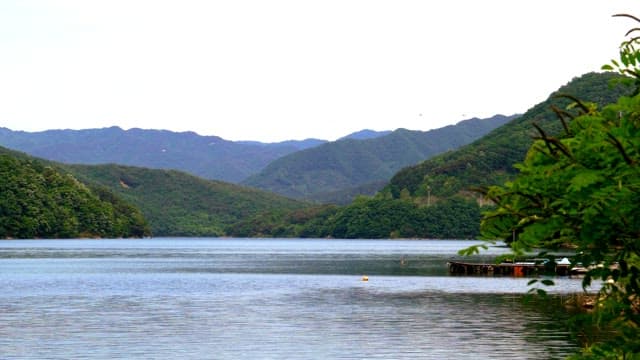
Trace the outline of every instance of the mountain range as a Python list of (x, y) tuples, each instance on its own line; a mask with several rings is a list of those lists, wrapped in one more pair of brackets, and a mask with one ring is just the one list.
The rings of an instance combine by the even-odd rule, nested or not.
[(355, 132), (332, 142), (317, 139), (293, 140), (276, 143), (264, 143), (253, 141), (229, 141), (216, 136), (202, 136), (192, 132), (174, 132), (165, 130), (123, 129), (116, 127), (81, 130), (50, 130), (39, 132), (14, 131), (0, 127), (0, 145), (53, 161), (70, 164), (112, 164), (181, 171), (206, 179), (242, 184), (294, 198), (329, 203), (346, 204), (358, 195), (374, 195), (402, 167), (414, 164), (439, 153), (457, 148), (484, 135), (489, 131), (509, 121), (512, 117), (498, 115), (488, 119), (471, 119), (435, 130), (419, 131), (400, 129), (393, 131), (375, 131), (367, 129)]
[(192, 132), (174, 132), (163, 130), (154, 130), (136, 129), (124, 130), (118, 127), (81, 130), (51, 130), (39, 132), (14, 131), (0, 127), (0, 145), (27, 153), (34, 156), (64, 163), (85, 164), (104, 164), (111, 163), (160, 169), (178, 169), (208, 179), (214, 179), (232, 182), (238, 182), (261, 169), (275, 159), (292, 152), (325, 142), (320, 140), (292, 141), (281, 143), (267, 144), (254, 142), (248, 143), (228, 141), (216, 136), (202, 136)]
[[(585, 102), (587, 107), (610, 103), (620, 96), (631, 92), (629, 88), (610, 86), (619, 76), (608, 73), (592, 73), (576, 78), (519, 117), (499, 117), (504, 124), (490, 131), (484, 137), (403, 169), (393, 175), (388, 185), (373, 198), (361, 198), (349, 205), (312, 207), (308, 204), (244, 186), (207, 180), (176, 170), (149, 169), (120, 165), (67, 165), (38, 159), (0, 147), (0, 170), (3, 180), (0, 184), (0, 237), (145, 236), (150, 225), (154, 235), (195, 236), (233, 235), (244, 236), (364, 237), (473, 237), (476, 233), (481, 212), (475, 200), (461, 199), (460, 195), (468, 197), (470, 188), (501, 183), (515, 175), (516, 169), (513, 164), (522, 161), (536, 133), (533, 123), (550, 136), (561, 136), (563, 127), (552, 107), (560, 110), (566, 118), (580, 106), (571, 108), (572, 99), (561, 95), (569, 94)], [(349, 163), (366, 162), (366, 151), (375, 160), (406, 156), (408, 147), (394, 147), (394, 143), (406, 144), (422, 135), (408, 130), (400, 129), (390, 133), (365, 140), (345, 139), (330, 143), (325, 142), (281, 158), (295, 164), (322, 165), (324, 161), (335, 166), (329, 170), (349, 169)], [(382, 155), (377, 154), (373, 144), (391, 144)], [(464, 123), (474, 135), (479, 131), (470, 125), (486, 121), (475, 119)], [(23, 133), (0, 129), (5, 136), (17, 138)], [(35, 139), (33, 145), (47, 145), (46, 139)], [(193, 133), (179, 133), (187, 138), (201, 138)], [(307, 153), (316, 154), (302, 161), (296, 158)], [(151, 131), (171, 138), (176, 133)], [(329, 156), (341, 149), (344, 155), (335, 157)], [(116, 128), (109, 128), (115, 132), (131, 132)], [(460, 129), (447, 129), (454, 132), (458, 138)], [(314, 171), (314, 166), (302, 170)]]
[(383, 136), (366, 138), (366, 132), (358, 134), (365, 137), (364, 141), (350, 138), (327, 143), (314, 147), (292, 153), (275, 160), (259, 173), (248, 178), (243, 184), (294, 198), (327, 202), (347, 203), (355, 196), (360, 194), (371, 195), (381, 188), (397, 171), (406, 166), (415, 164), (443, 152), (455, 149), (481, 137), (490, 131), (512, 120), (515, 116), (497, 115), (487, 119), (474, 118), (441, 128), (428, 131), (415, 131), (404, 129), (398, 129)]
[[(38, 132), (15, 131), (5, 128), (0, 128), (0, 145), (12, 149), (28, 153), (33, 156), (59, 162), (73, 164), (106, 164), (110, 163), (161, 169), (174, 169), (184, 171), (203, 178), (237, 183), (258, 172), (274, 160), (290, 153), (327, 143), (327, 141), (318, 139), (292, 140), (275, 143), (265, 143), (254, 141), (229, 141), (216, 136), (202, 136), (192, 132), (175, 132), (164, 130), (149, 130), (136, 128), (125, 130), (118, 127), (78, 130), (50, 130)], [(349, 134), (344, 138), (373, 138), (387, 133), (370, 131)]]

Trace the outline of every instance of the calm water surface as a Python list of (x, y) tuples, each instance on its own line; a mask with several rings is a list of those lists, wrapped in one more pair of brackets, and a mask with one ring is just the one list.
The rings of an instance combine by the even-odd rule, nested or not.
[[(447, 272), (446, 261), (455, 257), (458, 250), (478, 242), (425, 240), (340, 240), (180, 239), (169, 238), (145, 240), (32, 240), (0, 241), (0, 359), (138, 358), (143, 359), (452, 359), (560, 359), (577, 348), (564, 327), (567, 314), (550, 306), (542, 307), (521, 301), (529, 279), (451, 276)], [(580, 279), (558, 278), (551, 292), (561, 298), (581, 289)], [(491, 248), (488, 257), (505, 251), (501, 248)], [(361, 281), (363, 274), (369, 275), (369, 282)]]

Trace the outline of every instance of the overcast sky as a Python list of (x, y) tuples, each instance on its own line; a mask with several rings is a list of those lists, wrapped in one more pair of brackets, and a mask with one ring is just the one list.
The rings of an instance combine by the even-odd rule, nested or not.
[(62, 128), (80, 129), (112, 126), (193, 131), (203, 135), (216, 135), (231, 140), (275, 141), (313, 137), (332, 140), (357, 130), (433, 129), (473, 117), (522, 113), (577, 75), (596, 70), (616, 56), (625, 31), (635, 25), (630, 19), (612, 18), (612, 14), (624, 12), (640, 15), (640, 2), (628, 0), (482, 0), (338, 0), (309, 1), (295, 0), (162, 1), (158, 0), (61, 1), (1, 0), (0, 5), (0, 127), (31, 131)]

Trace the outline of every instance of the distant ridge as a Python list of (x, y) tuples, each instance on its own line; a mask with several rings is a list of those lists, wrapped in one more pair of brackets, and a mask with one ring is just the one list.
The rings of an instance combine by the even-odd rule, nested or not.
[[(386, 135), (362, 140), (347, 138), (290, 154), (274, 161), (259, 173), (247, 179), (243, 184), (298, 199), (312, 199), (322, 202), (333, 202), (342, 203), (347, 202), (359, 193), (356, 189), (360, 188), (368, 194), (372, 191), (372, 187), (363, 187), (363, 185), (375, 183), (378, 188), (400, 169), (406, 166), (415, 164), (439, 153), (457, 148), (479, 138), (495, 128), (512, 120), (514, 116), (497, 115), (488, 119), (471, 119), (438, 129), (424, 132), (399, 129)], [(366, 131), (354, 136), (370, 136), (378, 133)], [(345, 198), (337, 199), (337, 194), (342, 194)], [(357, 191), (346, 191), (350, 189)]]
[(256, 141), (235, 141), (235, 143), (240, 144), (260, 146), (267, 147), (272, 146), (276, 146), (291, 147), (297, 150), (302, 150), (320, 145), (329, 141), (325, 140), (310, 138), (302, 140), (287, 140), (279, 142), (271, 143), (267, 143)]
[(287, 154), (321, 144), (326, 141), (312, 139), (301, 141), (289, 141), (271, 144), (255, 142), (232, 142), (216, 136), (202, 136), (192, 132), (175, 132), (164, 130), (147, 130), (135, 128), (126, 131), (117, 126), (108, 128), (80, 130), (51, 130), (39, 132), (12, 131), (6, 128), (0, 128), (0, 145), (46, 159), (65, 163), (84, 164), (103, 164), (112, 163), (161, 169), (174, 169), (184, 171), (208, 179), (214, 179), (236, 183), (259, 171), (272, 161)]
[(351, 139), (358, 140), (364, 140), (376, 138), (390, 134), (393, 131), (387, 130), (389, 131), (376, 131), (368, 129), (363, 129), (365, 130), (358, 131), (345, 136), (337, 140)]

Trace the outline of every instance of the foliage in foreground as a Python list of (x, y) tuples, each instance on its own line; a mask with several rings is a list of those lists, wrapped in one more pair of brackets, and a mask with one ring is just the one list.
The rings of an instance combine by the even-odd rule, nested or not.
[[(579, 357), (598, 359), (606, 358), (617, 359), (638, 358), (640, 354), (640, 104), (640, 95), (620, 97), (617, 102), (600, 110), (593, 104), (574, 103), (574, 108), (558, 112), (564, 131), (561, 136), (551, 136), (542, 128), (536, 125), (538, 136), (523, 162), (517, 165), (520, 174), (514, 180), (503, 185), (490, 187), (485, 194), (498, 205), (495, 209), (486, 213), (481, 225), (483, 235), (489, 238), (508, 238), (517, 233), (511, 248), (517, 253), (537, 248), (556, 248), (568, 244), (576, 247), (576, 261), (590, 267), (583, 284), (586, 288), (594, 280), (603, 281), (590, 321), (607, 334), (588, 346)], [(640, 64), (640, 53), (628, 45), (621, 50), (621, 64), (614, 62), (623, 74), (640, 78), (636, 64)]]

